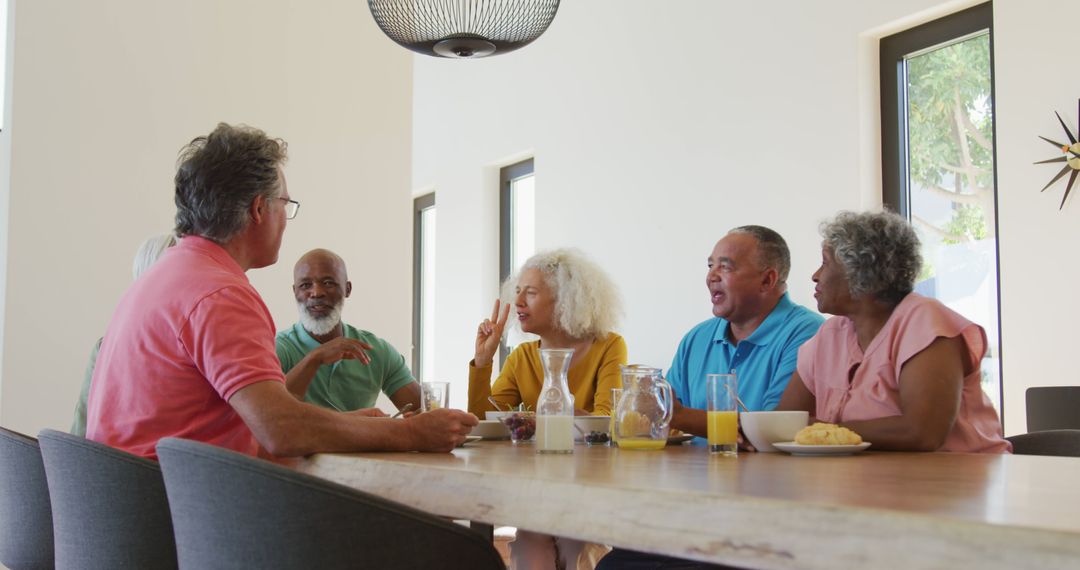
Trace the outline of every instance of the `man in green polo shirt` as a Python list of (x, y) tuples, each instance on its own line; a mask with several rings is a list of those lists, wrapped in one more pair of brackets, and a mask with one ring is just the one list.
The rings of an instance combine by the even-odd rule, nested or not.
[(360, 330), (341, 321), (344, 300), (352, 293), (344, 261), (330, 250), (316, 249), (304, 254), (295, 265), (293, 289), (299, 312), (299, 323), (276, 334), (276, 351), (286, 376), (286, 386), (296, 397), (320, 406), (345, 411), (373, 407), (380, 391), (386, 394), (399, 410), (411, 402), (413, 409), (419, 410), (420, 389), (401, 355), (386, 341), (367, 331)]

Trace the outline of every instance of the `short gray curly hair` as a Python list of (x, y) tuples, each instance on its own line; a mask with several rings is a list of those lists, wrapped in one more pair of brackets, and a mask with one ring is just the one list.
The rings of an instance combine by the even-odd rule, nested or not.
[(779, 233), (767, 227), (756, 225), (747, 225), (734, 228), (727, 234), (746, 234), (756, 239), (759, 260), (759, 265), (764, 268), (771, 268), (777, 271), (779, 284), (785, 285), (790, 271), (790, 252), (785, 240)]
[(849, 283), (850, 295), (855, 298), (870, 296), (880, 301), (896, 304), (912, 291), (922, 264), (919, 238), (909, 222), (897, 214), (888, 211), (860, 213), (845, 211), (839, 213), (834, 219), (821, 223), (820, 232), (824, 239), (823, 244), (843, 268)]
[(522, 272), (528, 269), (540, 270), (546, 284), (551, 288), (556, 298), (554, 316), (557, 326), (573, 338), (603, 338), (615, 329), (622, 314), (622, 303), (617, 287), (607, 274), (579, 250), (571, 248), (564, 248), (540, 252), (527, 259), (517, 273), (509, 277), (503, 285), (504, 298), (509, 298)]

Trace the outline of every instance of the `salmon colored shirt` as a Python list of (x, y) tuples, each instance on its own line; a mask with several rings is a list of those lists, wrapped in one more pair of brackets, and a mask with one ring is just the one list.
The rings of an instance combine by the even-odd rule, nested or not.
[(227, 401), (239, 390), (259, 381), (285, 381), (275, 350), (275, 328), (271, 315), (239, 265), (222, 247), (202, 237), (184, 237), (130, 287), (117, 307), (102, 342), (90, 387), (87, 438), (156, 461), (156, 442), (170, 436), (196, 440), (256, 456), (261, 448), (249, 428)]
[(868, 420), (901, 415), (899, 377), (904, 364), (938, 338), (963, 338), (966, 350), (964, 369), (972, 371), (964, 378), (960, 406), (956, 421), (940, 451), (995, 453), (1011, 452), (1011, 444), (1003, 438), (1002, 427), (997, 414), (981, 387), (981, 362), (987, 347), (985, 332), (981, 327), (965, 319), (936, 300), (911, 292), (896, 307), (884, 326), (871, 341), (864, 353), (859, 346), (852, 321), (846, 317), (834, 317), (825, 322), (817, 334), (799, 349), (797, 370), (806, 387), (815, 396), (817, 420), (832, 423)]
[[(521, 343), (510, 353), (493, 387), (491, 383), (492, 366), (480, 367), (469, 365), (469, 412), (482, 418), (485, 411), (495, 411), (495, 407), (486, 399), (490, 396), (501, 404), (503, 409), (523, 403), (535, 410), (538, 397), (543, 385), (543, 367), (540, 356), (540, 341)], [(567, 374), (568, 387), (574, 396), (575, 407), (586, 411), (593, 415), (609, 415), (611, 408), (611, 388), (622, 388), (621, 368), (627, 361), (627, 348), (623, 337), (611, 332), (607, 337), (594, 342), (584, 356), (570, 367)]]

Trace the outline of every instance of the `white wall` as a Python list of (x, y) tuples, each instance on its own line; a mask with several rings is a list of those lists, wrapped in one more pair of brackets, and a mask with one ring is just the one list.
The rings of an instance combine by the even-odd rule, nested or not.
[(1042, 193), (1038, 192), (1062, 166), (1031, 164), (1036, 161), (1061, 156), (1037, 135), (1061, 141), (1066, 137), (1053, 112), (1058, 111), (1076, 135), (1080, 77), (1075, 63), (1061, 58), (1063, 42), (1076, 44), (1076, 24), (1080, 19), (1080, 4), (1073, 2), (999, 0), (995, 5), (996, 128), (1001, 269), (1003, 360), (1007, 433), (1026, 432), (1024, 390), (1029, 386), (1080, 385), (1080, 373), (1073, 358), (1077, 353), (1075, 325), (1080, 318), (1080, 304), (1076, 284), (1080, 282), (1080, 255), (1080, 180), (1075, 186), (1063, 210), (1057, 211), (1066, 187), (1062, 180)]
[(0, 379), (0, 423), (24, 432), (68, 427), (90, 347), (104, 331), (117, 300), (130, 282), (130, 261), (140, 240), (173, 227), (172, 177), (177, 150), (193, 137), (207, 133), (220, 121), (251, 124), (290, 142), (290, 161), (286, 170), (291, 195), (302, 203), (298, 218), (289, 224), (278, 265), (248, 274), (270, 307), (279, 328), (296, 320), (290, 285), (292, 264), (304, 251), (319, 246), (335, 249), (350, 263), (354, 294), (346, 309), (346, 320), (379, 333), (407, 354), (410, 346), (411, 203), (409, 199), (412, 57), (380, 34), (363, 2), (336, 0), (307, 3), (279, 0), (148, 2), (144, 0), (18, 0), (15, 13), (10, 126), (11, 162), (0, 178), (11, 183), (2, 375)]
[[(663, 4), (645, 0), (564, 1), (550, 30), (533, 45), (513, 54), (472, 62), (416, 59), (415, 78), (413, 184), (436, 187), (439, 212), (437, 372), (455, 383), (454, 404), (464, 406), (473, 330), (489, 309), (497, 284), (497, 166), (522, 153), (536, 154), (538, 247), (577, 245), (603, 264), (621, 286), (629, 310), (623, 326), (632, 361), (667, 366), (678, 340), (694, 324), (710, 316), (704, 278), (706, 258), (714, 242), (733, 226), (751, 223), (769, 225), (787, 237), (794, 257), (789, 289), (795, 301), (812, 306), (810, 276), (820, 260), (818, 223), (838, 211), (880, 205), (877, 38), (974, 4), (928, 0), (807, 2), (791, 0), (763, 4), (702, 1)], [(1074, 110), (1080, 78), (1064, 61), (1061, 46), (1076, 6), (999, 0), (997, 10), (997, 100), (1001, 197), (1007, 432), (1023, 431), (1020, 398), (1028, 382), (1077, 383), (1064, 358), (1052, 363), (1048, 355), (1067, 353), (1069, 340), (1053, 332), (1054, 309), (1077, 313), (1066, 288), (1053, 297), (1035, 287), (1048, 281), (1074, 284), (1077, 270), (1041, 254), (1044, 235), (1063, 245), (1076, 242), (1075, 206), (1059, 214), (1052, 199), (1036, 193), (1051, 173), (1030, 165), (1053, 149), (1033, 137), (1056, 132), (1051, 109)], [(1060, 352), (1046, 351), (1048, 341)]]

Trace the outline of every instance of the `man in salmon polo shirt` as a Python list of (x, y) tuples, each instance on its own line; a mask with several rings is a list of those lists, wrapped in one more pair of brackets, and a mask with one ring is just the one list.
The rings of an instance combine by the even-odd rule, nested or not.
[(119, 303), (102, 341), (89, 398), (87, 438), (154, 460), (156, 443), (162, 437), (179, 437), (205, 442), (251, 455), (298, 456), (322, 451), (411, 450), (448, 452), (463, 441), (478, 419), (460, 410), (437, 410), (403, 419), (389, 419), (376, 409), (342, 413), (302, 402), (288, 392), (275, 349), (275, 327), (269, 312), (244, 272), (276, 263), (287, 220), (295, 216), (300, 205), (289, 196), (282, 166), (286, 158), (286, 144), (254, 128), (221, 124), (207, 136), (196, 138), (181, 151), (175, 180), (176, 232), (182, 239), (130, 287)]

